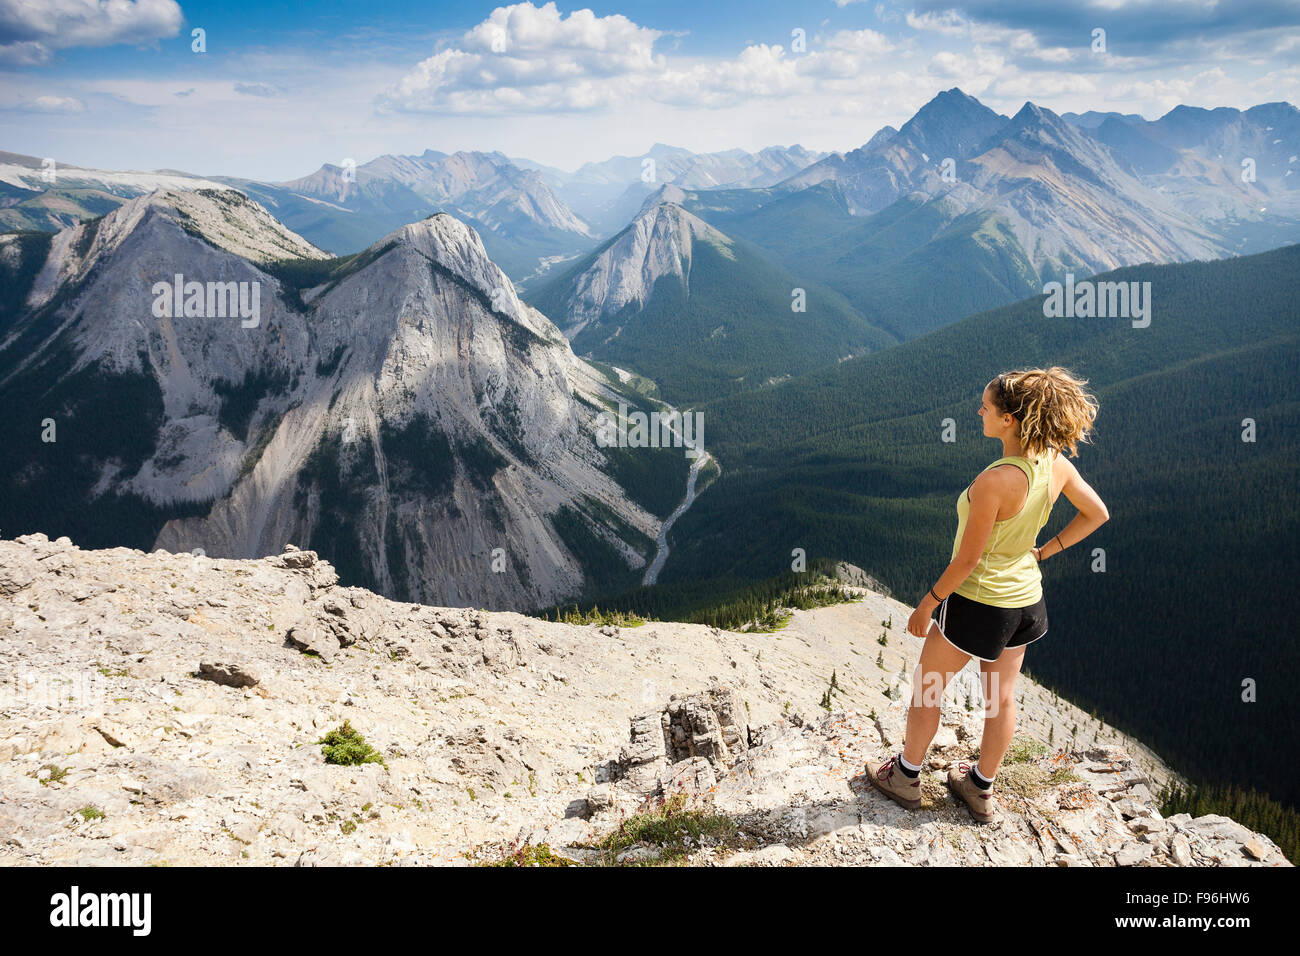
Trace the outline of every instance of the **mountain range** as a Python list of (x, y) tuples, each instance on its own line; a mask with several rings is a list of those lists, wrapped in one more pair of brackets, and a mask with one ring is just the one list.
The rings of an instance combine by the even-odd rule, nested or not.
[(631, 368), (655, 381), (670, 402), (689, 402), (759, 386), (895, 343), (895, 336), (870, 324), (835, 290), (787, 270), (777, 258), (749, 242), (726, 235), (683, 207), (684, 190), (666, 184), (648, 199), (629, 227), (525, 298), (538, 309), (562, 322), (561, 328), (581, 355)]
[[(769, 384), (821, 364), (914, 338), (972, 313), (1017, 301), (1070, 274), (1080, 278), (1126, 265), (1212, 259), (1300, 240), (1300, 206), (1288, 144), (1300, 142), (1297, 110), (1288, 104), (1271, 104), (1247, 110), (1174, 110), (1153, 124), (1134, 117), (1107, 116), (1075, 124), (1029, 102), (1012, 117), (999, 115), (957, 89), (940, 93), (900, 129), (883, 128), (858, 150), (830, 155), (771, 187), (692, 189), (666, 183), (648, 197), (630, 225), (593, 252), (525, 289), (525, 296), (566, 331), (580, 353), (612, 360), (655, 378), (671, 394), (693, 398)], [(714, 281), (684, 281), (700, 236), (708, 236), (704, 276)], [(791, 300), (797, 288), (822, 304), (792, 323)], [(757, 348), (734, 331), (742, 320), (754, 331), (767, 324)], [(692, 367), (707, 355), (707, 366), (724, 373), (705, 383)], [(1254, 181), (1243, 181), (1241, 159), (1249, 152)], [(708, 249), (746, 251), (718, 259)], [(660, 213), (660, 203), (680, 208)]]
[[(496, 152), (427, 150), (419, 155), (384, 155), (361, 164), (327, 164), (303, 178), (277, 183), (169, 172), (113, 173), (58, 165), (55, 182), (46, 181), (45, 160), (0, 153), (0, 226), (52, 230), (99, 215), (127, 198), (158, 188), (238, 188), (314, 245), (340, 255), (356, 253), (407, 223), (442, 210), (477, 229), (489, 254), (523, 291), (537, 290), (629, 228), (652, 198), (679, 189), (686, 209), (732, 239), (744, 239), (771, 253), (799, 278), (820, 283), (843, 295), (866, 323), (904, 339), (975, 311), (1014, 301), (1068, 272), (1091, 273), (1145, 261), (1175, 262), (1260, 251), (1300, 239), (1300, 193), (1295, 172), (1300, 114), (1287, 102), (1244, 109), (1177, 107), (1156, 121), (1114, 113), (1055, 114), (1030, 102), (1008, 118), (957, 89), (938, 94), (898, 129), (883, 127), (854, 150), (825, 154), (794, 146), (700, 154), (659, 142), (640, 156), (619, 156), (567, 171)], [(951, 264), (951, 302), (935, 301), (933, 262)], [(579, 324), (571, 316), (549, 315), (562, 328)]]
[(587, 162), (571, 173), (523, 159), (512, 160), (521, 167), (536, 169), (545, 181), (566, 204), (585, 219), (602, 236), (620, 231), (643, 205), (647, 197), (667, 183), (685, 189), (754, 188), (770, 186), (783, 181), (826, 155), (800, 146), (765, 148), (756, 153), (738, 149), (702, 154), (658, 142), (640, 156), (617, 156), (601, 162)]
[(739, 149), (704, 155), (658, 143), (642, 157), (616, 157), (601, 163), (589, 163), (570, 173), (496, 152), (460, 151), (450, 154), (430, 149), (419, 155), (383, 155), (364, 163), (325, 164), (311, 175), (280, 183), (225, 176), (205, 178), (175, 171), (119, 172), (87, 169), (21, 154), (0, 152), (0, 228), (55, 230), (106, 213), (124, 200), (158, 189), (208, 189), (232, 187), (257, 200), (282, 221), (321, 248), (340, 255), (355, 253), (406, 223), (443, 210), (479, 230), (491, 255), (516, 281), (589, 249), (592, 243), (621, 229), (647, 196), (663, 182), (678, 182), (696, 187), (714, 185), (760, 186), (783, 178), (824, 155), (798, 147), (770, 147), (753, 154)]

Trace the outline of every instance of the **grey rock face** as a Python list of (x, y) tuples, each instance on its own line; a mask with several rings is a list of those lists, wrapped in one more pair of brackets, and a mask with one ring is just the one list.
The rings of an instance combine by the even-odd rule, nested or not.
[(679, 188), (670, 185), (657, 192), (628, 227), (573, 283), (573, 294), (563, 308), (564, 333), (571, 339), (590, 323), (602, 317), (616, 314), (630, 305), (642, 305), (648, 300), (657, 282), (666, 275), (685, 284), (690, 268), (694, 243), (704, 240), (726, 250), (732, 243), (725, 235), (687, 211), (674, 200), (683, 195)]
[[(27, 302), (29, 313), (0, 344), (0, 379), (67, 377), (78, 367), (140, 378), (158, 398), (161, 419), (131, 426), (157, 430), (139, 467), (106, 457), (96, 463), (99, 479), (85, 490), (88, 508), (103, 495), (130, 494), (174, 517), (162, 526), (152, 547), (224, 557), (280, 556), (286, 541), (331, 548), (352, 583), (410, 600), (495, 607), (545, 607), (581, 592), (586, 572), (553, 523), (563, 507), (616, 550), (631, 572), (645, 565), (647, 545), (626, 542), (628, 527), (653, 541), (661, 521), (628, 498), (595, 440), (595, 411), (620, 396), (615, 384), (574, 356), (563, 336), (543, 315), (523, 303), (474, 230), (445, 213), (401, 228), (309, 288), (296, 286), (274, 261), (293, 260), (302, 269), (325, 255), (277, 223), (263, 208), (233, 191), (156, 192), (127, 202), (95, 224), (57, 233)], [(240, 318), (155, 315), (155, 282), (173, 282), (177, 274), (188, 282), (248, 283), (261, 289), (258, 325), (247, 329)], [(15, 345), (43, 306), (57, 314), (75, 367), (46, 339), (33, 350)], [(14, 567), (0, 579), (0, 588), (22, 588), (25, 571)], [(283, 562), (311, 562), (305, 550)]]
[[(610, 811), (629, 806), (643, 808), (676, 793), (701, 802), (691, 806), (733, 818), (743, 849), (722, 841), (701, 845), (689, 858), (691, 865), (1144, 866), (1290, 866), (1271, 839), (1213, 813), (1192, 820), (1186, 813), (1163, 820), (1142, 783), (1147, 779), (1121, 747), (1093, 746), (1004, 763), (994, 786), (1000, 809), (993, 825), (976, 825), (940, 780), (944, 769), (959, 760), (974, 761), (971, 743), (959, 743), (956, 734), (934, 740), (923, 771), (923, 807), (909, 812), (880, 795), (863, 776), (866, 755), (889, 744), (878, 735), (879, 726), (856, 711), (832, 712), (814, 723), (781, 719), (760, 729), (749, 748), (723, 747), (724, 739), (739, 741), (743, 725), (733, 719), (736, 697), (730, 688), (718, 688), (672, 699), (661, 713), (668, 750), (656, 746), (650, 714), (632, 720), (632, 744), (622, 750), (618, 763), (626, 775), (585, 798), (591, 825), (582, 838), (595, 839), (617, 827), (622, 817)], [(541, 835), (562, 840), (565, 834), (552, 826)], [(654, 768), (654, 786), (646, 785)]]
[(680, 761), (698, 757), (723, 768), (729, 768), (748, 750), (748, 729), (744, 721), (743, 703), (731, 688), (717, 687), (699, 694), (671, 700), (661, 719), (669, 762), (675, 764)]
[(241, 665), (217, 662), (202, 662), (199, 666), (199, 674), (203, 678), (225, 686), (237, 688), (251, 687), (257, 685), (259, 681), (255, 674)]

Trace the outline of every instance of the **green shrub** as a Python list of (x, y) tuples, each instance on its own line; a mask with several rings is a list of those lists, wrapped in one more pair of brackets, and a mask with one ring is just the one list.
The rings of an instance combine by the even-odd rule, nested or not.
[(346, 719), (340, 727), (328, 732), (323, 739), (316, 742), (323, 745), (322, 749), (326, 763), (348, 766), (370, 763), (385, 764), (383, 757), (368, 744), (362, 735)]
[(559, 867), (575, 865), (573, 861), (555, 854), (547, 844), (531, 844), (525, 843), (512, 850), (503, 850), (499, 859), (478, 863), (477, 866), (492, 867), (529, 867), (533, 866), (550, 867)]

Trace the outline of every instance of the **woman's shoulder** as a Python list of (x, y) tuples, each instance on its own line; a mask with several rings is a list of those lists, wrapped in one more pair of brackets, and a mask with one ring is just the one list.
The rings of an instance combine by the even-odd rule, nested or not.
[(979, 474), (971, 484), (970, 489), (987, 489), (997, 493), (1023, 491), (1026, 476), (1020, 461), (1009, 458), (994, 462)]

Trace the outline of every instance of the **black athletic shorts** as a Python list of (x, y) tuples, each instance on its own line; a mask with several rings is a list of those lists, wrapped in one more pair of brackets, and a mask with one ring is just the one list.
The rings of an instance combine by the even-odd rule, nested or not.
[(1048, 624), (1045, 595), (1035, 604), (1021, 608), (1001, 608), (974, 601), (952, 592), (939, 605), (936, 622), (944, 638), (955, 647), (981, 660), (990, 662), (998, 659), (1005, 648), (1026, 645), (1047, 634)]

